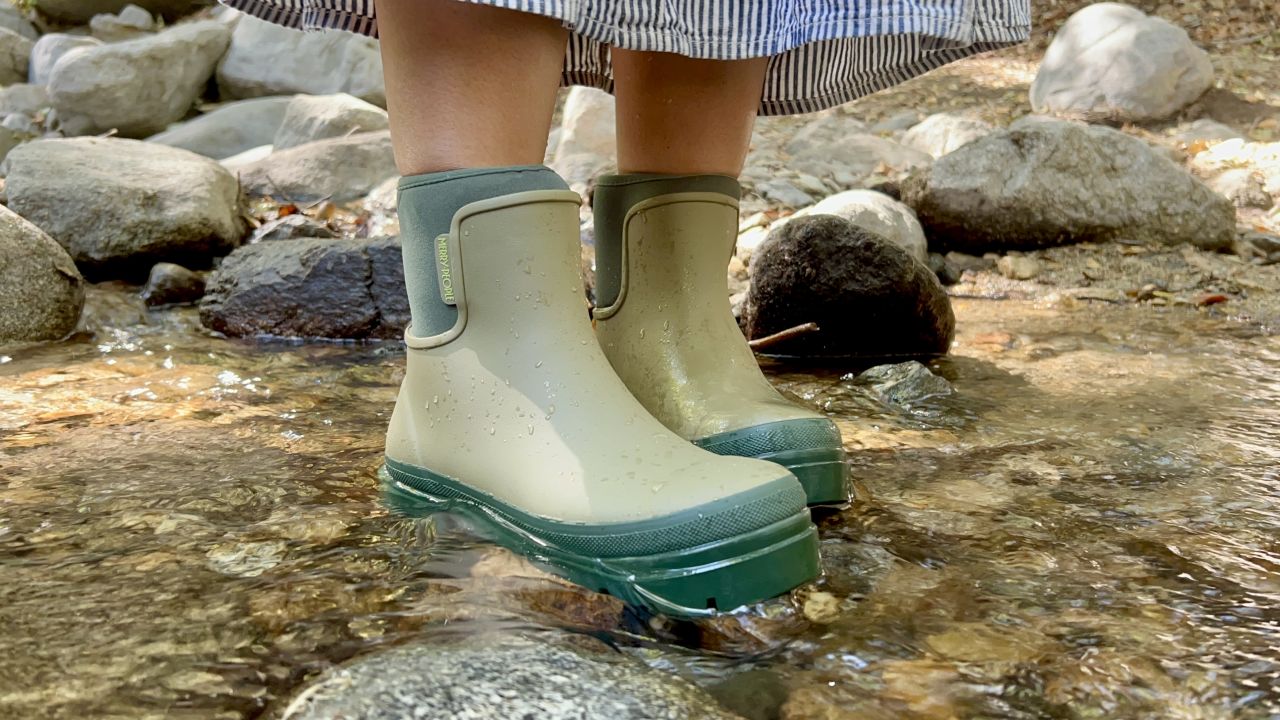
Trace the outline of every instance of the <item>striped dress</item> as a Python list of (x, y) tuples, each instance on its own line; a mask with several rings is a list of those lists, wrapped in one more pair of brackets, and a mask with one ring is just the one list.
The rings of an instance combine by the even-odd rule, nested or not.
[[(465, 0), (557, 18), (571, 30), (562, 82), (613, 90), (609, 47), (675, 53), (696, 58), (732, 60), (767, 56), (771, 58), (760, 108), (762, 115), (798, 114), (828, 108), (885, 88), (961, 58), (1025, 41), (1030, 29), (1029, 0)], [(223, 0), (226, 4), (266, 20), (297, 29), (341, 29), (377, 38), (375, 0)]]

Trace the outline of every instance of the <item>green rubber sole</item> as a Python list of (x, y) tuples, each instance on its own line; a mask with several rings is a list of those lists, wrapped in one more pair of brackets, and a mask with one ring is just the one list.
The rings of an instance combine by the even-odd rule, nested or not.
[(751, 426), (695, 440), (694, 444), (717, 454), (756, 458), (781, 465), (797, 477), (805, 491), (808, 505), (842, 505), (849, 502), (851, 482), (839, 431), (833, 422), (824, 418), (786, 420)]
[[(816, 578), (820, 573), (817, 532), (806, 508), (769, 524), (743, 533), (693, 546), (634, 556), (601, 558), (573, 551), (541, 534), (527, 528), (530, 516), (505, 505), (486, 494), (429, 471), (388, 460), (394, 464), (394, 472), (384, 465), (379, 471), (384, 501), (395, 513), (410, 517), (425, 517), (442, 511), (459, 515), (490, 540), (527, 557), (561, 577), (589, 589), (607, 593), (651, 612), (681, 618), (704, 617), (774, 597)], [(598, 528), (605, 537), (613, 525), (573, 526), (543, 519), (549, 526)]]

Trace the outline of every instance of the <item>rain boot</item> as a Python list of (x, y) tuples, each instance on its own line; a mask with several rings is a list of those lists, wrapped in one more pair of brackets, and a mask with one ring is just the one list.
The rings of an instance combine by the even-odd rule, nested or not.
[(709, 175), (683, 176), (645, 174), (610, 176), (598, 180), (594, 199), (597, 263), (597, 307), (594, 314), (598, 339), (613, 368), (648, 411), (678, 435), (716, 454), (762, 458), (787, 468), (802, 482), (809, 504), (840, 504), (848, 501), (848, 471), (838, 429), (830, 419), (789, 402), (767, 381), (732, 315), (727, 299), (727, 267), (737, 241), (739, 186), (733, 178)]
[(533, 167), (441, 173), (403, 178), (399, 192), (399, 210), (412, 319), (406, 332), (407, 372), (390, 422), (382, 480), (388, 502), (403, 513), (421, 515), (448, 510), (462, 515), (496, 541), (541, 563), (572, 581), (664, 614), (695, 617), (779, 595), (819, 574), (817, 539), (799, 482), (781, 466), (755, 460), (719, 456), (689, 444), (653, 418), (615, 375), (592, 333), (581, 280), (578, 220), (579, 198), (550, 169)]

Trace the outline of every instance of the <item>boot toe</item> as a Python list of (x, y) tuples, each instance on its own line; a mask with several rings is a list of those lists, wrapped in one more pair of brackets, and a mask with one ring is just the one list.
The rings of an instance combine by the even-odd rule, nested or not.
[(803, 487), (810, 505), (842, 504), (848, 502), (849, 490), (848, 470), (839, 430), (830, 419), (816, 417), (768, 422), (712, 435), (693, 441), (696, 445), (716, 454), (750, 457), (779, 464), (795, 475)]

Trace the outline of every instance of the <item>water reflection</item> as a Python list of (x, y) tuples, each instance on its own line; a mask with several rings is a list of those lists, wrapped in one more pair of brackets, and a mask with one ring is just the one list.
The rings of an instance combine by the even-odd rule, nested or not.
[(857, 376), (850, 367), (802, 373), (770, 368), (781, 388), (837, 417), (852, 455), (860, 500), (848, 510), (821, 517), (826, 575), (821, 581), (743, 615), (687, 625), (639, 615), (610, 599), (565, 585), (476, 539), (452, 520), (406, 521), (379, 508), (373, 476), (403, 360), (388, 346), (254, 344), (222, 340), (200, 331), (192, 310), (147, 313), (122, 289), (94, 289), (87, 331), (72, 343), (6, 351), (0, 367), (0, 628), (0, 709), (6, 717), (257, 718), (315, 672), (360, 653), (444, 627), (461, 634), (496, 623), (566, 627), (596, 634), (655, 666), (690, 677), (747, 717), (826, 718), (1070, 717), (1264, 718), (1280, 710), (1280, 343), (1189, 311), (1155, 315), (1150, 308), (1049, 306), (1025, 302), (959, 301), (961, 333), (954, 357), (893, 375)]

